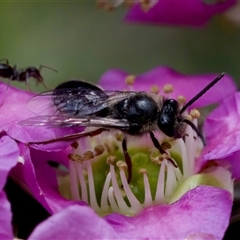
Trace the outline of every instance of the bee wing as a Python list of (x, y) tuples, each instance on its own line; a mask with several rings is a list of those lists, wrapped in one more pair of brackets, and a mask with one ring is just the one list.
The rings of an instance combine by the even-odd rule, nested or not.
[(132, 95), (136, 95), (136, 92), (112, 91), (104, 91), (100, 89), (84, 89), (68, 88), (66, 89), (56, 89), (51, 91), (47, 91), (33, 97), (28, 103), (28, 109), (32, 112), (39, 116), (54, 115), (52, 116), (60, 115), (64, 115), (70, 117), (72, 116), (85, 117), (89, 115), (93, 115), (104, 109), (109, 107), (115, 102), (119, 101)]
[(69, 127), (76, 126), (93, 127), (108, 128), (112, 129), (127, 130), (130, 126), (128, 122), (127, 121), (109, 118), (105, 118), (97, 117), (91, 119), (89, 118), (83, 118), (75, 117), (67, 118), (63, 115), (55, 116), (49, 115), (51, 116), (38, 116), (26, 119), (19, 122), (20, 125), (31, 126), (36, 126), (57, 127)]

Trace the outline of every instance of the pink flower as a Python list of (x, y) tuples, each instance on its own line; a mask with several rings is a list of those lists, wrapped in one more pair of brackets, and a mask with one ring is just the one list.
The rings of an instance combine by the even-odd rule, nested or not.
[(209, 22), (212, 17), (216, 15), (224, 12), (232, 6), (237, 2), (236, 0), (216, 1), (213, 3), (212, 1), (194, 0), (189, 1), (173, 0), (148, 0), (144, 1), (136, 0), (131, 1), (117, 0), (97, 0), (99, 6), (104, 8), (108, 10), (116, 7), (124, 2), (129, 3), (131, 7), (127, 14), (126, 13), (125, 20), (128, 22), (136, 22), (152, 24), (167, 25), (189, 26), (196, 27), (202, 26)]
[[(5, 182), (7, 172), (13, 167), (11, 174), (18, 183), (26, 188), (53, 216), (36, 227), (29, 239), (57, 238), (62, 239), (90, 238), (143, 239), (149, 238), (170, 239), (221, 239), (228, 225), (232, 202), (232, 181), (230, 171), (224, 167), (231, 165), (235, 166), (237, 162), (230, 157), (239, 150), (228, 145), (224, 138), (217, 138), (215, 124), (210, 125), (206, 133), (209, 144), (198, 158), (198, 165), (196, 170), (195, 158), (202, 146), (201, 141), (195, 141), (196, 134), (189, 126), (185, 142), (181, 138), (172, 145), (171, 155), (179, 165), (178, 169), (174, 167), (164, 158), (162, 164), (146, 163), (146, 156), (149, 156), (149, 149), (153, 148), (151, 141), (146, 137), (141, 138), (137, 141), (129, 141), (129, 149), (133, 163), (133, 178), (130, 183), (132, 190), (128, 188), (124, 171), (121, 167), (117, 169), (115, 164), (106, 164), (106, 151), (94, 156), (98, 160), (94, 164), (86, 159), (88, 149), (99, 143), (108, 143), (109, 151), (118, 158), (122, 154), (115, 147), (119, 144), (113, 134), (104, 133), (101, 137), (82, 139), (72, 151), (71, 147), (65, 148), (66, 144), (60, 143), (54, 146), (37, 146), (37, 150), (23, 144), (32, 139), (40, 139), (36, 132), (41, 132), (41, 139), (59, 135), (58, 129), (47, 129), (39, 127), (32, 128), (19, 125), (18, 121), (23, 119), (22, 111), (25, 111), (25, 118), (34, 116), (26, 107), (30, 94), (26, 92), (10, 87), (1, 106), (1, 113), (5, 116), (0, 121), (2, 140), (8, 139), (12, 147), (8, 147), (3, 141), (0, 146), (6, 154), (1, 165), (3, 167), (12, 160), (13, 164), (6, 168), (5, 173), (0, 175), (0, 182)], [(158, 67), (144, 74), (134, 77), (125, 72), (118, 70), (111, 70), (105, 73), (100, 80), (100, 85), (109, 90), (124, 89), (133, 89), (137, 91), (158, 91), (162, 94), (163, 84), (171, 83), (175, 90), (167, 95), (176, 98), (181, 94), (185, 96), (188, 100), (211, 81), (216, 75), (185, 76), (165, 67)], [(234, 93), (236, 89), (230, 77), (227, 75), (191, 107), (197, 107), (218, 102)], [(232, 122), (220, 120), (218, 125), (226, 129), (230, 129), (231, 123), (235, 121), (239, 115), (233, 104), (229, 104), (228, 112)], [(219, 165), (210, 168), (206, 163), (215, 161), (214, 150), (226, 144), (226, 150), (217, 156)], [(70, 200), (62, 196), (59, 191), (66, 196), (70, 196), (65, 185), (69, 178), (69, 172), (70, 168), (71, 192), (72, 196)], [(69, 154), (71, 150), (70, 158), (77, 160), (77, 154), (85, 158), (85, 162), (69, 161)], [(49, 160), (59, 163), (61, 167), (53, 168), (48, 165)], [(123, 186), (128, 205), (121, 194), (116, 193)], [(81, 175), (82, 168), (88, 181), (79, 182)], [(107, 188), (106, 178), (111, 179), (113, 188)], [(116, 173), (122, 181), (120, 185), (116, 184), (115, 177)], [(10, 225), (9, 218), (1, 218), (5, 225)], [(89, 193), (84, 192), (83, 185), (88, 184)], [(60, 134), (66, 134), (71, 129), (62, 129)], [(18, 147), (8, 136), (19, 141)], [(153, 150), (149, 157), (158, 157)], [(231, 139), (233, 131), (229, 130), (227, 135)], [(0, 90), (6, 89), (6, 85), (0, 84)], [(8, 226), (7, 232), (8, 236), (13, 236)], [(14, 113), (8, 109), (16, 105)], [(10, 210), (6, 208), (4, 209), (10, 217)], [(101, 218), (96, 212), (106, 216)], [(146, 171), (137, 172), (144, 167)], [(15, 97), (11, 99), (11, 91)], [(1, 203), (8, 203), (6, 199)], [(18, 161), (17, 167), (13, 166)], [(13, 151), (14, 154), (7, 154)], [(225, 156), (229, 157), (222, 160)], [(95, 211), (88, 206), (89, 204)]]
[(206, 24), (214, 15), (222, 13), (236, 3), (236, 0), (218, 1), (215, 3), (209, 3), (206, 1), (196, 0), (188, 1), (184, 1), (176, 0), (178, 1), (166, 0), (164, 1), (160, 0), (158, 1), (153, 1), (156, 2), (147, 12), (142, 9), (140, 4), (135, 5), (130, 9), (125, 18), (125, 20), (132, 22), (138, 22), (155, 24), (168, 25), (193, 26), (193, 27), (202, 26)]

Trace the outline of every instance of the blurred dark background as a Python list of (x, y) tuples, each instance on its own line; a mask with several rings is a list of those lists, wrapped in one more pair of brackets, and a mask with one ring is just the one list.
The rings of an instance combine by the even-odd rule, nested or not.
[[(42, 69), (42, 74), (48, 87), (53, 88), (59, 83), (74, 78), (82, 78), (95, 83), (105, 71), (111, 68), (120, 68), (134, 74), (142, 73), (158, 65), (167, 65), (183, 73), (193, 74), (224, 71), (232, 75), (236, 81), (240, 80), (239, 56), (240, 50), (240, 30), (232, 25), (223, 17), (216, 17), (206, 27), (198, 29), (175, 27), (154, 26), (124, 23), (122, 19), (127, 9), (122, 6), (109, 13), (97, 8), (94, 1), (73, 1), (65, 2), (61, 1), (53, 2), (19, 1), (15, 2), (1, 1), (0, 6), (0, 59), (7, 58), (11, 65), (17, 64), (19, 68), (31, 66), (38, 66), (42, 64), (58, 70), (58, 74), (48, 69)], [(30, 87), (35, 91), (41, 91), (46, 90), (41, 86), (36, 88), (33, 79)], [(25, 84), (16, 85), (25, 88)]]

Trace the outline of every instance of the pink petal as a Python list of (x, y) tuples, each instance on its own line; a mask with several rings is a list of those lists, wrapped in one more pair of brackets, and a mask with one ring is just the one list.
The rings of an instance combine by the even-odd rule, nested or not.
[(66, 163), (66, 159), (67, 153), (65, 149), (59, 152), (45, 152), (38, 150), (30, 149), (23, 144), (20, 144), (21, 155), (25, 161), (21, 164), (18, 164), (11, 172), (11, 174), (18, 183), (20, 185), (33, 195), (35, 199), (39, 201), (50, 213), (58, 212), (64, 208), (70, 205), (84, 205), (85, 203), (77, 201), (73, 201), (66, 199), (59, 194), (57, 178), (55, 169), (49, 166), (48, 162), (49, 160), (61, 163)]
[(11, 139), (11, 138), (7, 136), (3, 136), (0, 140), (0, 190), (2, 191), (3, 188), (6, 182), (6, 180), (10, 170), (17, 164), (18, 158), (20, 154), (19, 153), (18, 147), (15, 141)]
[(10, 203), (8, 201), (5, 193), (4, 192), (0, 192), (0, 239), (12, 239), (14, 238), (13, 231), (11, 223), (12, 218), (11, 207)]
[(6, 182), (7, 177), (9, 172), (17, 163), (19, 155), (19, 151), (16, 142), (7, 136), (3, 136), (0, 140), (0, 190), (1, 188), (0, 197), (0, 239), (13, 239), (13, 232), (11, 222), (12, 219), (11, 206), (6, 197), (6, 195), (2, 190)]
[(210, 114), (207, 118), (204, 125), (204, 131), (206, 136), (207, 142), (207, 146), (204, 150), (203, 155), (203, 160), (223, 159), (220, 164), (228, 165), (233, 174), (233, 178), (240, 178), (240, 166), (239, 162), (240, 150), (240, 94), (239, 92), (232, 95), (223, 101), (221, 105)]
[(28, 240), (35, 239), (33, 240), (42, 239), (120, 239), (116, 233), (110, 225), (108, 224), (100, 217), (89, 207), (71, 206), (54, 215), (36, 227), (36, 228), (30, 236)]
[[(17, 124), (19, 121), (27, 119), (31, 117), (37, 117), (34, 113), (28, 109), (28, 103), (31, 98), (36, 94), (22, 90), (12, 87), (0, 82), (0, 97), (1, 95), (0, 104), (1, 115), (0, 124), (0, 131), (4, 131), (10, 136), (14, 139), (24, 143), (28, 142), (37, 141), (42, 141), (56, 138), (81, 131), (82, 128), (73, 127), (69, 128), (51, 128), (31, 126), (25, 126)], [(34, 145), (35, 148), (39, 149), (56, 150), (54, 151), (60, 150), (68, 146), (70, 142), (57, 142), (52, 144), (40, 145)], [(36, 112), (38, 108), (42, 108), (43, 103), (39, 102), (36, 106)]]
[(112, 214), (106, 217), (106, 219), (120, 236), (125, 239), (161, 239), (165, 240), (180, 239), (192, 239), (189, 237), (199, 235), (213, 236), (217, 239), (221, 240), (228, 225), (230, 216), (232, 203), (231, 194), (227, 191), (213, 187), (207, 186), (200, 186), (189, 191), (178, 201), (173, 204), (169, 205), (156, 206), (146, 209), (136, 217), (129, 217), (123, 216), (116, 214)]
[(140, 4), (134, 5), (129, 11), (125, 17), (125, 21), (136, 22), (140, 22), (153, 24), (170, 25), (177, 25), (197, 27), (205, 24), (216, 14), (222, 13), (235, 4), (236, 4), (236, 0), (216, 1), (216, 4), (208, 4), (201, 0), (182, 1), (180, 0), (166, 0), (162, 1), (160, 0), (148, 11), (142, 11)]
[[(158, 86), (161, 92), (165, 84), (172, 84), (174, 88), (174, 92), (168, 95), (172, 98), (176, 98), (180, 95), (184, 96), (189, 100), (193, 97), (218, 75), (218, 74), (187, 75), (184, 75), (170, 68), (160, 66), (153, 69), (145, 73), (138, 75), (134, 84), (133, 87), (135, 91), (150, 91), (151, 87), (154, 85)], [(236, 91), (236, 87), (232, 79), (229, 75), (225, 75), (222, 79), (197, 101), (193, 105), (192, 103), (192, 108), (205, 106), (211, 104), (216, 103), (225, 98), (231, 94)], [(125, 82), (126, 77), (129, 75), (128, 73), (120, 70), (113, 69), (106, 72), (100, 79), (99, 83), (104, 89), (109, 90), (124, 90), (122, 89), (132, 90)], [(162, 92), (159, 94), (163, 94)]]

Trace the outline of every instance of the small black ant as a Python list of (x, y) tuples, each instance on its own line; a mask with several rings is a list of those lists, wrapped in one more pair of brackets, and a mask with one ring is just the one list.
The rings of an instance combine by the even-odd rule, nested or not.
[(15, 80), (21, 82), (25, 82), (29, 90), (31, 90), (29, 84), (28, 80), (29, 78), (33, 78), (35, 79), (37, 84), (40, 83), (46, 88), (48, 88), (47, 87), (44, 82), (42, 75), (41, 76), (40, 72), (42, 68), (47, 68), (56, 72), (58, 72), (54, 69), (43, 65), (40, 65), (38, 69), (35, 67), (33, 67), (33, 66), (18, 70), (16, 65), (15, 64), (12, 68), (9, 64), (9, 63), (8, 59), (4, 58), (5, 59), (1, 59), (0, 62), (3, 61), (7, 61), (4, 63), (0, 64), (0, 77), (4, 78), (8, 78), (10, 81), (14, 81)]

